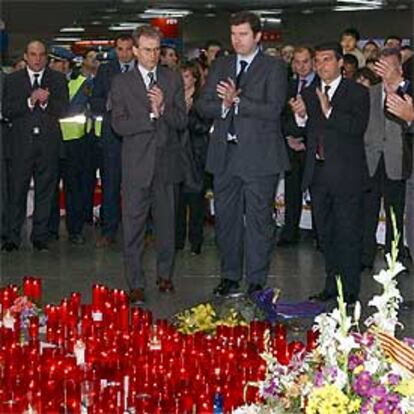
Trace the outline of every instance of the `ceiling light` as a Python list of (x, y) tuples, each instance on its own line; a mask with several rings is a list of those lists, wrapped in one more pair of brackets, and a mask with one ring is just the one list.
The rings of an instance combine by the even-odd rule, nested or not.
[(383, 5), (383, 1), (381, 0), (337, 0), (338, 3), (346, 3), (354, 5), (375, 6), (381, 6)]
[(113, 31), (125, 31), (134, 30), (138, 27), (143, 25), (143, 23), (132, 22), (128, 23), (124, 22), (126, 23), (120, 23), (116, 25), (111, 25), (113, 26), (108, 27), (108, 30)]
[(261, 18), (262, 23), (275, 24), (279, 24), (283, 21), (279, 18), (269, 18), (265, 17), (267, 18)]
[(60, 29), (60, 32), (63, 33), (80, 33), (85, 32), (85, 28), (77, 26), (73, 26), (75, 27), (64, 27)]
[(185, 17), (193, 13), (189, 10), (179, 9), (148, 9), (140, 16), (146, 16), (143, 18), (154, 17)]
[(56, 37), (52, 40), (59, 42), (76, 42), (82, 40), (82, 38), (78, 37)]
[(366, 10), (368, 11), (381, 9), (377, 6), (338, 6), (333, 9), (335, 11), (341, 12), (352, 11), (362, 11)]
[(256, 14), (263, 15), (273, 15), (282, 14), (282, 10), (280, 9), (275, 9), (271, 10), (252, 10), (250, 11)]

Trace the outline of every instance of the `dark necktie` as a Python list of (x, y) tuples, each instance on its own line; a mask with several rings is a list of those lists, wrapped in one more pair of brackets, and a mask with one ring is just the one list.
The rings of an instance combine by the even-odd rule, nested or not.
[(39, 80), (40, 74), (38, 73), (34, 73), (34, 78), (32, 86), (33, 91), (34, 90), (40, 88), (40, 84)]
[(324, 93), (327, 97), (330, 102), (329, 94), (330, 93), (328, 93), (331, 87), (330, 85), (325, 85), (324, 89)]
[(122, 73), (124, 73), (128, 72), (129, 69), (129, 65), (128, 64), (124, 64), (122, 67)]
[(147, 76), (149, 80), (148, 87), (147, 89), (149, 90), (156, 84), (154, 72), (148, 72)]
[(301, 79), (299, 85), (299, 87), (298, 94), (302, 94), (301, 93), (305, 88), (307, 84), (307, 80), (305, 79)]
[[(237, 144), (237, 138), (235, 133), (234, 116), (234, 108), (235, 107), (231, 108), (230, 121), (227, 140), (230, 143)], [(235, 84), (236, 88), (236, 90), (239, 89), (240, 84), (243, 76), (245, 72), (248, 62), (244, 61), (245, 60), (240, 60), (240, 69), (237, 75)]]
[[(322, 132), (318, 135), (317, 152), (316, 150), (317, 158), (317, 159), (322, 160), (326, 159), (325, 158), (324, 143), (323, 131), (320, 131)], [(324, 93), (330, 102), (329, 94), (330, 93), (328, 93), (331, 87), (330, 85), (325, 85), (324, 88)]]

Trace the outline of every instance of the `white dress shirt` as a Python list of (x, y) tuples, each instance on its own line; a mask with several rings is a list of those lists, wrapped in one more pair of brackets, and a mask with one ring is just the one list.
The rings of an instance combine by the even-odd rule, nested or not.
[[(36, 78), (35, 74), (36, 74), (40, 75), (37, 77), (38, 84), (41, 85), (41, 83), (45, 69), (41, 70), (40, 72), (36, 72), (27, 67), (27, 72), (29, 76), (30, 80), (30, 83), (32, 88)], [(30, 109), (34, 109), (35, 105), (32, 104), (30, 98), (30, 96), (27, 100), (27, 104)], [(47, 106), (47, 102), (43, 104), (40, 104), (40, 107), (44, 110)]]
[[(325, 88), (325, 86), (330, 86), (330, 87), (327, 93), (329, 100), (330, 101), (331, 101), (342, 79), (342, 75), (341, 75), (336, 78), (330, 83), (329, 84), (321, 80), (321, 90), (324, 94)], [(300, 117), (299, 115), (295, 114), (295, 118), (296, 122), (299, 127), (303, 127), (305, 126), (308, 119), (308, 114), (304, 117)], [(331, 115), (333, 108), (331, 107), (325, 116), (328, 120)]]

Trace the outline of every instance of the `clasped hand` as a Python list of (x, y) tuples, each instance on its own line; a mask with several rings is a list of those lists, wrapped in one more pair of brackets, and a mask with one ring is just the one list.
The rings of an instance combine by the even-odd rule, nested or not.
[(147, 95), (149, 99), (151, 106), (151, 110), (155, 117), (159, 117), (162, 114), (164, 106), (164, 96), (162, 90), (156, 85), (155, 85), (148, 91)]
[(234, 104), (235, 100), (241, 93), (241, 89), (236, 89), (236, 86), (234, 82), (230, 77), (225, 81), (220, 81), (217, 85), (216, 89), (218, 97), (222, 100), (225, 108), (230, 108)]
[(49, 98), (50, 94), (50, 92), (46, 89), (40, 88), (36, 88), (32, 93), (30, 97), (30, 100), (33, 106), (38, 102), (42, 105), (46, 104)]

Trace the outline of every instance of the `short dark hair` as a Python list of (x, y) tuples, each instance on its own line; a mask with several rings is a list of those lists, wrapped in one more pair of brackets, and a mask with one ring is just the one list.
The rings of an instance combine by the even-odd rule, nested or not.
[(351, 36), (357, 41), (361, 40), (360, 39), (360, 35), (358, 31), (354, 28), (346, 28), (342, 33), (342, 37), (345, 36)]
[(358, 68), (358, 59), (352, 54), (345, 54), (343, 57), (344, 63), (347, 63), (352, 65)]
[(363, 67), (363, 68), (358, 69), (355, 76), (355, 79), (359, 79), (357, 78), (362, 77), (366, 79), (370, 82), (371, 85), (375, 85), (375, 84), (379, 83), (380, 79), (372, 70), (367, 67)]
[(211, 39), (207, 41), (205, 45), (205, 49), (206, 51), (209, 47), (213, 46), (216, 46), (221, 48), (223, 47), (221, 42), (220, 42), (217, 40)]
[(185, 61), (180, 64), (180, 70), (183, 72), (187, 71), (191, 72), (196, 81), (195, 84), (195, 88), (197, 94), (201, 85), (201, 77), (200, 68), (199, 64), (194, 61)]
[(138, 27), (133, 31), (132, 36), (135, 46), (138, 46), (140, 37), (145, 36), (143, 37), (155, 38), (159, 39), (161, 42), (162, 36), (162, 34), (158, 28), (150, 25), (144, 25)]
[(371, 40), (373, 39), (369, 40), (364, 44), (363, 48), (364, 48), (368, 45), (370, 44), (374, 45), (377, 49), (379, 49), (379, 45), (373, 40)]
[(391, 35), (387, 37), (386, 38), (384, 42), (384, 46), (388, 41), (388, 40), (393, 39), (397, 40), (400, 44), (401, 46), (402, 42), (402, 38), (398, 36), (394, 35)]
[(176, 56), (178, 57), (178, 53), (175, 47), (170, 45), (162, 45), (160, 51), (161, 56), (165, 56), (168, 49), (169, 49), (173, 50)]
[(294, 49), (293, 55), (298, 54), (296, 53), (301, 53), (305, 51), (307, 51), (310, 55), (312, 59), (314, 56), (314, 49), (308, 46), (296, 46)]
[(315, 53), (319, 52), (328, 51), (332, 51), (334, 52), (337, 59), (338, 60), (343, 58), (343, 54), (341, 45), (339, 43), (335, 42), (325, 42), (315, 46)]
[(400, 51), (400, 49), (396, 48), (385, 48), (380, 51), (380, 58), (382, 58), (390, 56), (395, 56), (397, 57), (399, 62), (401, 63), (402, 61), (402, 57)]
[(40, 43), (44, 48), (47, 55), (48, 53), (47, 43), (40, 39), (31, 39), (26, 45), (24, 52), (27, 53), (29, 46), (35, 43)]
[(262, 27), (260, 19), (256, 14), (248, 11), (241, 11), (231, 15), (230, 20), (230, 26), (237, 26), (248, 22), (252, 30), (255, 35), (262, 30)]
[(133, 41), (133, 38), (131, 34), (126, 33), (122, 33), (118, 35), (117, 35), (114, 40), (114, 44), (117, 45), (118, 41)]

